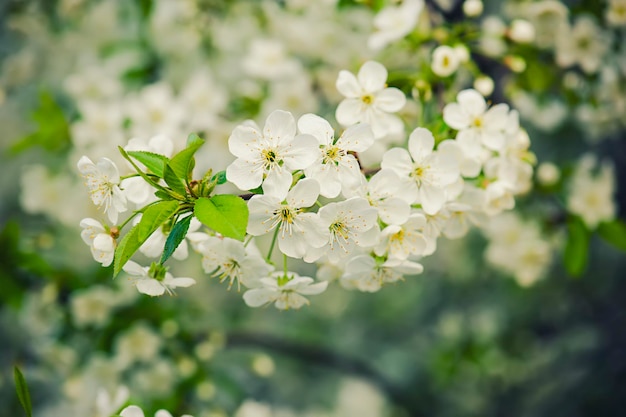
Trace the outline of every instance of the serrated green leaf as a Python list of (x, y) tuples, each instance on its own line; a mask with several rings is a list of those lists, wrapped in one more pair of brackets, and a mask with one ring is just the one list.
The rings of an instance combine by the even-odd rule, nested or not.
[(161, 257), (160, 262), (162, 265), (173, 254), (176, 249), (184, 239), (186, 235), (189, 228), (190, 222), (193, 216), (190, 215), (179, 220), (172, 228), (166, 240), (163, 253)]
[(156, 182), (140, 169), (130, 156), (124, 149), (124, 148), (118, 145), (118, 149), (121, 154), (134, 168), (139, 175), (149, 184), (158, 190), (165, 192), (167, 191), (160, 185)]
[(201, 198), (196, 201), (194, 208), (194, 215), (205, 225), (226, 237), (230, 237), (241, 241), (245, 238), (249, 214), (247, 204), (240, 198), (234, 195), (217, 195), (210, 198)]
[(194, 155), (201, 146), (203, 145), (204, 141), (196, 135), (196, 139), (188, 140), (188, 146), (173, 157), (169, 164), (175, 173), (177, 177), (181, 178), (189, 181), (191, 173), (195, 164)]
[(568, 235), (564, 253), (564, 264), (569, 274), (575, 277), (579, 277), (585, 270), (587, 265), (590, 233), (581, 219), (577, 217), (572, 217), (567, 221), (568, 231)]
[(219, 172), (212, 176), (211, 181), (216, 180), (218, 185), (219, 185), (223, 184), (227, 182), (226, 173), (226, 171), (219, 171)]
[(137, 239), (143, 242), (156, 230), (164, 223), (169, 220), (171, 216), (175, 214), (179, 207), (179, 203), (176, 201), (160, 201), (148, 207), (143, 213), (138, 226)]
[(14, 368), (14, 379), (16, 387), (16, 391), (18, 398), (28, 417), (32, 417), (32, 406), (31, 402), (30, 395), (26, 381), (23, 375), (16, 365)]
[(163, 173), (165, 165), (170, 161), (166, 156), (150, 152), (142, 151), (128, 151), (127, 153), (134, 158), (139, 162), (146, 166), (152, 173), (156, 175), (160, 178), (163, 178)]
[(178, 176), (169, 164), (166, 164), (164, 170), (164, 179), (167, 184), (173, 191), (182, 196), (184, 196), (188, 193), (182, 177)]
[(601, 238), (615, 247), (623, 251), (626, 251), (626, 224), (622, 221), (619, 218), (610, 222), (604, 222), (599, 224), (597, 231)]

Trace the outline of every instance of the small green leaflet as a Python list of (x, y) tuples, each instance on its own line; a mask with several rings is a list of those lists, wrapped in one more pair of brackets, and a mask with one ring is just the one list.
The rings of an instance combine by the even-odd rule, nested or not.
[(168, 260), (169, 258), (184, 239), (186, 235), (189, 228), (190, 222), (193, 216), (190, 215), (179, 220), (172, 228), (166, 240), (163, 253), (161, 257), (160, 262), (162, 264)]
[(128, 151), (127, 153), (134, 158), (139, 162), (146, 166), (152, 173), (156, 175), (160, 178), (163, 178), (165, 165), (169, 162), (168, 158), (162, 155), (150, 152), (140, 151)]
[(572, 217), (567, 221), (568, 231), (568, 236), (563, 256), (564, 256), (564, 264), (569, 274), (575, 277), (580, 277), (585, 270), (587, 265), (590, 234), (582, 220), (578, 217)]
[(224, 236), (242, 241), (245, 238), (249, 214), (246, 202), (239, 197), (234, 195), (216, 195), (210, 198), (199, 198), (196, 202), (194, 208), (194, 213), (200, 222)]
[(226, 171), (220, 171), (211, 177), (211, 181), (215, 180), (218, 185), (220, 185), (226, 183), (227, 180), (226, 175)]
[(166, 164), (164, 170), (164, 179), (168, 186), (175, 192), (181, 196), (185, 196), (187, 194), (187, 190), (182, 178), (175, 173), (170, 164)]
[(27, 384), (25, 379), (23, 375), (16, 365), (14, 368), (14, 378), (16, 389), (17, 396), (28, 417), (32, 417), (32, 408), (30, 396)]
[(185, 180), (189, 180), (191, 176), (191, 172), (195, 165), (194, 155), (197, 151), (205, 142), (198, 136), (192, 133), (187, 140), (187, 147), (172, 158), (169, 164), (177, 177)]
[(601, 238), (615, 247), (623, 251), (626, 251), (626, 224), (622, 221), (618, 219), (609, 222), (604, 222), (599, 224), (597, 231)]
[(179, 203), (176, 201), (161, 201), (148, 207), (143, 214), (141, 221), (124, 236), (119, 243), (115, 251), (114, 262), (114, 276), (117, 276), (126, 263), (152, 233), (156, 230), (172, 216), (178, 211)]

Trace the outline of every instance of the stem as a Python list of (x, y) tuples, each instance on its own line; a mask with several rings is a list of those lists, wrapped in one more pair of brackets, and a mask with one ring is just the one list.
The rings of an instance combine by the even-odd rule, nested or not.
[(288, 273), (287, 262), (287, 255), (283, 254), (283, 267), (284, 275), (286, 278)]
[(271, 243), (268, 253), (267, 257), (266, 258), (269, 263), (271, 258), (271, 257), (277, 238), (278, 233), (279, 231), (279, 227), (276, 227)]

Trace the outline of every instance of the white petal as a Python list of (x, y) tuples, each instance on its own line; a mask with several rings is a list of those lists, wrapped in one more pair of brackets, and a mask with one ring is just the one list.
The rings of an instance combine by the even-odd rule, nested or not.
[(385, 67), (381, 64), (375, 61), (368, 61), (362, 65), (357, 75), (358, 81), (364, 92), (369, 93), (373, 93), (385, 88), (385, 84), (387, 79), (388, 73)]
[(363, 152), (370, 148), (374, 142), (374, 136), (370, 126), (366, 124), (358, 124), (348, 128), (337, 141), (337, 145), (346, 150), (358, 152)]
[(336, 87), (339, 92), (346, 97), (351, 98), (359, 98), (362, 94), (362, 90), (360, 85), (355, 76), (350, 72), (345, 70), (341, 70), (339, 74), (336, 83)]
[(150, 296), (158, 296), (162, 295), (165, 291), (165, 287), (161, 283), (155, 279), (150, 278), (146, 278), (137, 281), (136, 285), (139, 292)]
[(342, 125), (346, 127), (354, 125), (362, 121), (365, 105), (361, 99), (349, 98), (342, 101), (338, 106), (336, 110), (335, 117), (338, 122)]
[(301, 288), (297, 290), (300, 294), (309, 295), (314, 295), (319, 294), (323, 292), (327, 289), (328, 283), (328, 281), (322, 281), (324, 282), (319, 282), (315, 284), (309, 285), (305, 287)]
[(235, 156), (239, 158), (249, 159), (253, 159), (258, 152), (258, 144), (261, 139), (261, 133), (253, 127), (242, 125), (235, 127), (228, 140), (229, 151)]
[(441, 188), (427, 185), (423, 184), (419, 190), (420, 202), (424, 210), (427, 214), (432, 215), (436, 214), (443, 206), (446, 201), (446, 195), (445, 191)]
[(443, 118), (446, 124), (452, 128), (458, 130), (464, 129), (470, 126), (471, 120), (469, 115), (465, 113), (461, 107), (458, 103), (450, 103), (445, 106), (443, 110)]
[(319, 184), (316, 180), (304, 178), (298, 182), (287, 195), (287, 200), (290, 206), (298, 208), (310, 207), (314, 204), (318, 197), (320, 188)]
[(123, 409), (120, 414), (123, 417), (144, 417), (144, 415), (143, 411), (139, 407), (132, 405)]
[(248, 201), (249, 217), (247, 231), (250, 234), (254, 236), (259, 236), (269, 232), (273, 229), (270, 220), (274, 213), (274, 211), (280, 209), (282, 198), (268, 195), (255, 195)]
[(237, 159), (226, 168), (226, 176), (229, 181), (234, 184), (242, 190), (248, 190), (256, 188), (261, 185), (263, 175), (263, 171), (254, 165), (242, 159)]
[(387, 169), (391, 170), (401, 177), (408, 176), (413, 168), (413, 164), (409, 153), (407, 150), (400, 148), (392, 148), (383, 154), (383, 159), (381, 163), (381, 168), (387, 170)]
[(284, 168), (275, 168), (270, 171), (262, 185), (263, 191), (265, 195), (280, 196), (284, 196), (288, 191), (291, 185), (292, 181), (292, 174)]
[(155, 413), (155, 417), (174, 417), (168, 411), (161, 409)]
[(271, 140), (275, 145), (291, 142), (296, 134), (296, 123), (292, 114), (286, 111), (280, 110), (275, 110), (267, 117), (263, 131), (264, 137)]
[(146, 269), (133, 261), (127, 261), (125, 265), (124, 265), (122, 269), (127, 273), (133, 276), (142, 277), (146, 277), (147, 275)]
[(410, 153), (414, 161), (419, 162), (423, 161), (428, 156), (432, 153), (434, 146), (434, 142), (435, 142), (433, 134), (427, 129), (423, 128), (417, 128), (410, 134), (408, 148)]
[(327, 145), (331, 144), (334, 137), (334, 131), (328, 121), (317, 115), (309, 113), (300, 117), (298, 121), (298, 128), (301, 133), (312, 135), (318, 140), (320, 145)]
[(289, 148), (283, 151), (282, 153), (284, 161), (286, 167), (292, 170), (303, 169), (307, 168), (317, 160), (319, 155), (319, 142), (315, 137), (307, 134), (301, 134), (296, 136)]
[(183, 288), (189, 287), (196, 284), (196, 282), (193, 278), (185, 277), (177, 277), (167, 280), (167, 279), (164, 281), (166, 285), (174, 288), (181, 287), (185, 287)]
[(383, 111), (391, 113), (396, 112), (400, 110), (405, 106), (406, 102), (406, 97), (404, 93), (400, 90), (391, 86), (390, 88), (386, 88), (378, 93), (375, 98), (375, 106), (379, 109)]
[(483, 96), (475, 90), (471, 89), (467, 89), (460, 92), (457, 96), (457, 101), (465, 113), (469, 115), (470, 117), (479, 116), (483, 114), (487, 108), (485, 100)]
[(259, 307), (275, 300), (277, 295), (275, 291), (269, 289), (263, 288), (247, 290), (243, 295), (243, 298), (246, 304), (251, 307)]

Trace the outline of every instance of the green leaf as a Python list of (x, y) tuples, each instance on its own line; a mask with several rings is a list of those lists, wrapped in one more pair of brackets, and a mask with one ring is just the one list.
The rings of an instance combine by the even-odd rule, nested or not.
[(162, 265), (169, 258), (184, 239), (186, 235), (189, 228), (190, 222), (193, 216), (190, 215), (179, 220), (172, 228), (166, 240), (163, 253), (161, 257), (160, 262)]
[(126, 151), (120, 146), (118, 146), (118, 149), (121, 154), (134, 168), (139, 175), (149, 184), (153, 187), (166, 193), (167, 192), (164, 187), (157, 183), (139, 168)]
[(182, 177), (178, 176), (169, 164), (166, 164), (164, 171), (164, 179), (168, 186), (179, 195), (184, 196), (188, 193)]
[(249, 214), (246, 202), (237, 196), (233, 195), (216, 195), (210, 198), (199, 198), (196, 202), (194, 208), (194, 214), (202, 223), (224, 236), (233, 238), (241, 241), (245, 238)]
[(194, 155), (204, 142), (199, 136), (193, 134), (189, 136), (187, 143), (187, 147), (172, 158), (169, 164), (173, 170), (177, 177), (187, 180), (190, 179), (191, 173), (195, 164)]
[(139, 226), (136, 225), (122, 238), (115, 249), (114, 260), (114, 277), (118, 275), (126, 263), (139, 248), (143, 242), (139, 242), (137, 235)]
[(153, 232), (165, 222), (175, 213), (179, 206), (178, 201), (161, 201), (150, 206), (144, 211), (141, 221), (135, 226), (121, 239), (116, 248), (114, 258), (114, 277), (118, 275), (126, 263), (146, 240)]
[(31, 117), (37, 126), (37, 130), (11, 145), (10, 150), (14, 153), (18, 153), (35, 146), (40, 146), (48, 151), (54, 152), (64, 150), (70, 143), (70, 135), (68, 122), (61, 107), (55, 100), (52, 94), (46, 90), (42, 90), (39, 95), (39, 100), (38, 107), (32, 112)]
[(214, 175), (213, 176), (211, 179), (211, 181), (216, 180), (218, 185), (219, 185), (223, 184), (227, 182), (226, 173), (226, 171), (220, 171)]
[(160, 178), (163, 178), (163, 173), (165, 165), (169, 162), (168, 158), (162, 155), (150, 152), (142, 151), (128, 151), (127, 153), (138, 161), (146, 166), (149, 170)]
[(154, 194), (156, 197), (162, 200), (174, 200), (174, 198), (167, 192), (161, 190), (157, 190)]
[(32, 417), (32, 406), (29, 392), (27, 384), (25, 379), (23, 375), (16, 365), (14, 368), (14, 379), (16, 387), (16, 391), (18, 398), (28, 417)]
[(572, 217), (567, 221), (568, 231), (568, 236), (564, 252), (564, 264), (569, 274), (575, 277), (579, 277), (585, 270), (587, 265), (588, 257), (590, 234), (582, 220), (578, 217)]
[(179, 207), (179, 202), (175, 201), (160, 201), (146, 208), (138, 225), (137, 238), (143, 242), (156, 230), (164, 223), (169, 220), (171, 216), (175, 214)]
[(604, 240), (622, 251), (626, 251), (626, 224), (622, 221), (619, 218), (610, 222), (604, 222), (599, 225), (597, 230), (600, 237)]

